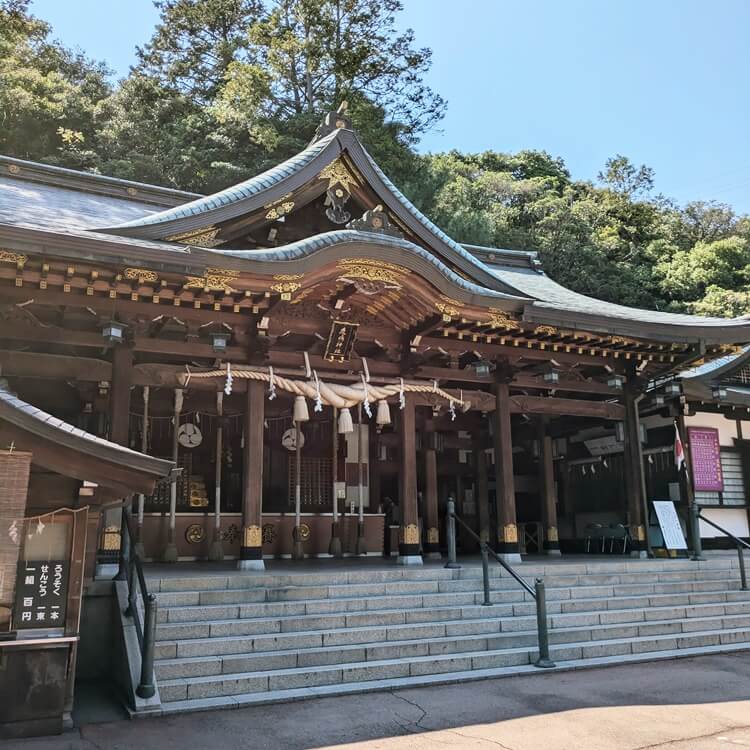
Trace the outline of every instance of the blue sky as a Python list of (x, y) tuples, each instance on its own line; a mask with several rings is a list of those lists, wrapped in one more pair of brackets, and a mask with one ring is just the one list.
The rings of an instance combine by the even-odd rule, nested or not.
[[(448, 113), (439, 130), (423, 138), (422, 151), (458, 149), (462, 151), (543, 149), (564, 159), (575, 178), (593, 179), (608, 157), (620, 152), (655, 169), (657, 190), (682, 202), (698, 199), (719, 200), (750, 214), (750, 45), (746, 39), (750, 25), (749, 0), (520, 0), (405, 0), (399, 23), (414, 28), (418, 45), (432, 47), (434, 63), (427, 81), (449, 101)], [(53, 24), (55, 35), (67, 44), (79, 46), (94, 58), (105, 60), (122, 76), (134, 60), (135, 45), (147, 41), (158, 16), (150, 0), (32, 0), (33, 12)]]

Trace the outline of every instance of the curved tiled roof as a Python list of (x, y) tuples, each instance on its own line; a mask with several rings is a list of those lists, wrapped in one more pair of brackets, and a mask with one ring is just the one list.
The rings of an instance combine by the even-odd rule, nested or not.
[(337, 132), (335, 131), (313, 143), (301, 152), (278, 165), (258, 175), (209, 196), (201, 197), (177, 207), (111, 227), (109, 231), (151, 226), (172, 222), (184, 218), (202, 215), (227, 205), (245, 200), (265, 191), (299, 171), (325, 150), (335, 139)]
[(434, 267), (452, 284), (468, 293), (489, 298), (524, 301), (524, 295), (514, 295), (487, 288), (465, 279), (453, 271), (433, 254), (421, 247), (407, 240), (383, 234), (356, 230), (338, 230), (312, 236), (273, 250), (228, 250), (214, 249), (223, 256), (239, 258), (252, 261), (285, 262), (301, 259), (312, 255), (321, 249), (354, 243), (376, 246), (389, 246), (421, 259)]
[(174, 468), (174, 461), (155, 458), (109, 441), (87, 432), (61, 420), (19, 398), (0, 383), (0, 419), (28, 433), (101, 460), (115, 463), (146, 476), (155, 481), (168, 477)]

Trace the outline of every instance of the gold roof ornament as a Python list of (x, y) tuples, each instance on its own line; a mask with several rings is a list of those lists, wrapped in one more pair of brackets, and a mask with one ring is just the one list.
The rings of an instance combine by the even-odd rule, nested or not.
[(341, 185), (347, 193), (351, 193), (351, 186), (358, 186), (360, 181), (357, 177), (355, 177), (346, 165), (341, 157), (339, 157), (324, 167), (320, 172), (319, 179), (328, 181), (327, 190), (331, 190), (337, 185)]
[(539, 325), (533, 331), (535, 335), (555, 335), (559, 332), (555, 327), (548, 325)]
[(183, 243), (197, 247), (212, 248), (224, 242), (217, 239), (219, 228), (213, 226), (209, 227), (169, 236), (165, 238), (168, 241)]
[(454, 317), (459, 316), (463, 305), (457, 300), (446, 297), (442, 297), (441, 300), (435, 302), (436, 309), (443, 314), (444, 321), (448, 322)]
[(190, 276), (186, 277), (186, 281), (184, 287), (188, 289), (198, 288), (208, 291), (214, 291), (237, 292), (230, 284), (240, 275), (237, 271), (215, 268), (208, 268), (203, 277)]
[(364, 279), (370, 281), (377, 281), (386, 283), (400, 289), (403, 276), (408, 275), (409, 270), (397, 265), (366, 258), (350, 258), (338, 260), (337, 266), (342, 271), (344, 279)]
[(0, 262), (6, 262), (15, 263), (18, 267), (25, 265), (28, 259), (27, 255), (13, 252), (8, 250), (0, 249)]

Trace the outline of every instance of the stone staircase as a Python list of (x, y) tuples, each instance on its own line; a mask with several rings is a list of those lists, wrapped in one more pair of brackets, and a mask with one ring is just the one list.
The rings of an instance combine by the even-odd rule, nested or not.
[[(498, 565), (491, 566), (491, 606), (483, 606), (481, 567), (472, 564), (452, 571), (436, 565), (416, 568), (357, 566), (355, 561), (345, 570), (333, 563), (329, 572), (279, 574), (232, 571), (215, 575), (150, 577), (149, 588), (159, 600), (155, 670), (164, 714), (169, 713), (451, 682), (532, 672), (537, 654), (535, 603)], [(546, 581), (552, 658), (561, 670), (750, 648), (750, 592), (740, 591), (736, 558), (716, 557), (700, 563), (683, 560), (576, 562), (546, 564), (524, 563), (517, 570), (530, 581), (541, 575)]]

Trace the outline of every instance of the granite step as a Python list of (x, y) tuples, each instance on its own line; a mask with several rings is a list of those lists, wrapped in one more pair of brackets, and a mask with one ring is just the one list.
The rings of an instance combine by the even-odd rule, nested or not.
[[(213, 611), (218, 619), (158, 624), (156, 629), (157, 641), (195, 638), (292, 633), (300, 631), (337, 631), (369, 625), (374, 626), (415, 625), (427, 622), (440, 622), (459, 615), (461, 619), (485, 618), (489, 616), (510, 618), (532, 615), (535, 611), (535, 602), (531, 601), (484, 606), (482, 594), (476, 593), (473, 602), (452, 607), (441, 606), (426, 608), (343, 612), (321, 615), (291, 615), (272, 617), (241, 617), (242, 608), (219, 607)], [(739, 601), (750, 599), (750, 592), (743, 592), (737, 589), (723, 591), (635, 596), (599, 596), (591, 598), (557, 599), (548, 600), (548, 615), (579, 613), (617, 609), (637, 609), (645, 607), (683, 607), (695, 604), (721, 603), (736, 597)]]
[[(384, 583), (404, 581), (442, 581), (481, 577), (481, 566), (471, 562), (456, 570), (430, 565), (420, 569), (408, 568), (377, 569), (352, 571), (335, 571), (316, 573), (246, 573), (234, 570), (224, 574), (194, 576), (162, 576), (147, 574), (149, 590), (153, 593), (215, 591), (238, 589), (264, 589), (270, 587), (328, 587), (340, 585)], [(737, 570), (737, 561), (732, 557), (718, 557), (702, 562), (676, 560), (604, 562), (558, 565), (554, 564), (523, 563), (518, 569), (520, 574), (529, 579), (539, 575), (548, 578), (589, 575), (606, 577), (620, 575), (631, 575), (642, 580), (645, 576), (689, 573), (690, 575), (709, 570)], [(498, 565), (491, 565), (490, 572), (491, 577), (508, 577)]]
[[(335, 648), (368, 643), (392, 643), (421, 638), (434, 639), (457, 636), (494, 634), (498, 633), (521, 634), (525, 632), (536, 632), (536, 617), (531, 615), (503, 618), (487, 612), (491, 607), (480, 607), (480, 616), (471, 619), (463, 618), (429, 623), (342, 628), (337, 630), (299, 631), (282, 634), (231, 635), (188, 638), (156, 643), (156, 658), (171, 658), (230, 655), (246, 652), (267, 653), (280, 650), (295, 649), (299, 650), (329, 647)], [(689, 620), (704, 617), (724, 617), (750, 614), (750, 595), (746, 593), (745, 600), (697, 605), (616, 609), (596, 612), (553, 615), (549, 619), (551, 638), (560, 629), (575, 627), (622, 626), (638, 623)]]
[[(379, 642), (330, 647), (282, 650), (271, 652), (247, 652), (239, 654), (163, 659), (156, 662), (156, 673), (159, 680), (291, 668), (309, 668), (327, 665), (400, 658), (495, 650), (514, 647), (536, 647), (537, 637), (534, 623), (534, 630), (450, 636), (428, 639), (416, 639), (385, 643)], [(550, 631), (550, 642), (554, 645), (579, 642), (596, 642), (604, 640), (684, 634), (699, 631), (746, 628), (750, 626), (750, 607), (745, 614), (694, 617), (680, 620), (651, 620), (626, 624), (561, 627)]]
[[(375, 601), (394, 596), (439, 596), (443, 594), (458, 594), (481, 590), (481, 577), (458, 580), (362, 584), (354, 584), (347, 586), (310, 586), (175, 592), (157, 594), (162, 611), (175, 609), (188, 612), (187, 608), (191, 607), (203, 609), (214, 606), (238, 604), (281, 603), (291, 601), (349, 600), (366, 597), (370, 600)], [(583, 596), (599, 588), (602, 596), (616, 596), (620, 594), (655, 593), (670, 591), (709, 591), (727, 584), (727, 578), (724, 571), (708, 571), (710, 575), (696, 580), (685, 573), (678, 579), (659, 581), (628, 583), (617, 582), (601, 583), (599, 575), (594, 582), (578, 576), (546, 579), (548, 598), (560, 597), (559, 591), (573, 591), (572, 597)], [(490, 584), (490, 590), (508, 592), (510, 596), (523, 596), (524, 592), (512, 578), (492, 578)]]
[[(535, 647), (520, 647), (461, 654), (440, 654), (329, 665), (244, 672), (229, 674), (185, 677), (159, 680), (159, 688), (162, 703), (303, 688), (344, 683), (390, 680), (436, 674), (503, 668), (532, 664), (537, 654)], [(550, 654), (553, 660), (568, 661), (617, 656), (640, 655), (656, 652), (723, 646), (750, 648), (750, 627), (724, 629), (630, 638), (615, 638), (593, 642), (588, 641), (551, 645)]]

